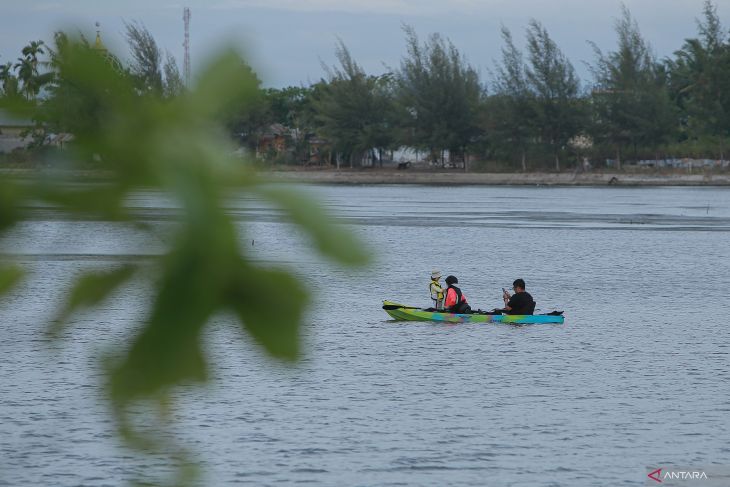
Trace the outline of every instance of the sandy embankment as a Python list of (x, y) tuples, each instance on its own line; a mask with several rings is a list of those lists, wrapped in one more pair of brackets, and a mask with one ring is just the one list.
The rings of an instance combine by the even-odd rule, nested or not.
[[(343, 170), (325, 169), (299, 170), (266, 170), (258, 172), (262, 179), (274, 182), (288, 182), (297, 183), (371, 185), (386, 184), (443, 185), (526, 185), (601, 186), (611, 185), (620, 186), (730, 186), (730, 173), (634, 173), (630, 172), (546, 173), (535, 172), (523, 173), (465, 173), (459, 170), (445, 171), (431, 171), (380, 169)], [(103, 181), (111, 177), (108, 172), (97, 170), (61, 170), (30, 168), (0, 168), (0, 177), (31, 178), (41, 175), (48, 177), (53, 175), (60, 176), (65, 180), (90, 181), (98, 180)]]
[(730, 173), (714, 174), (647, 174), (625, 173), (603, 173), (593, 172), (576, 174), (571, 173), (466, 173), (458, 171), (446, 172), (433, 172), (385, 170), (315, 170), (311, 171), (274, 171), (262, 174), (266, 178), (273, 181), (278, 181), (325, 184), (400, 184), (440, 185), (550, 185), (583, 186), (603, 186), (608, 185), (629, 186), (730, 186)]

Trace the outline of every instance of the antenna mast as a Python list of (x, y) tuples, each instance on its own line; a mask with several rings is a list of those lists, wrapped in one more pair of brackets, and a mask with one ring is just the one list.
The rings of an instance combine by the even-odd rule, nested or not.
[(190, 25), (191, 13), (189, 8), (185, 6), (183, 16), (185, 30), (183, 48), (184, 46), (184, 65), (183, 69), (184, 73), (185, 84), (188, 88), (190, 85), (190, 73), (191, 69), (190, 58), (189, 26)]

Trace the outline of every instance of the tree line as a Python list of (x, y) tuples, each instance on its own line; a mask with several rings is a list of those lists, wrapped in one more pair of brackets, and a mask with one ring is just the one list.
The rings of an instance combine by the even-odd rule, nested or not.
[[(404, 26), (406, 51), (398, 67), (380, 75), (367, 74), (341, 40), (336, 44), (336, 66), (323, 66), (326, 76), (308, 86), (265, 89), (248, 65), (256, 85), (255, 95), (242, 104), (231, 103), (221, 116), (232, 136), (261, 157), (278, 163), (307, 164), (315, 157), (320, 163), (357, 166), (366, 161), (383, 164), (398, 147), (415, 148), (435, 164), (458, 161), (467, 168), (469, 161), (493, 161), (493, 167), (522, 170), (579, 168), (583, 156), (595, 161), (611, 160), (617, 168), (628, 161), (682, 157), (725, 159), (730, 130), (730, 32), (721, 24), (715, 3), (707, 0), (697, 24), (696, 36), (687, 40), (670, 58), (658, 59), (625, 5), (615, 23), (616, 45), (606, 53), (593, 43), (594, 57), (588, 65), (592, 80), (582, 84), (573, 65), (540, 22), (532, 19), (525, 30), (525, 49), (519, 49), (511, 31), (503, 26), (501, 55), (484, 79), (451, 41), (435, 33), (422, 40), (410, 26)], [(40, 142), (47, 131), (74, 133), (74, 124), (93, 122), (94, 107), (85, 102), (83, 93), (64, 82), (63, 74), (53, 61), (65, 41), (64, 34), (57, 34), (52, 48), (40, 41), (30, 42), (16, 62), (0, 66), (0, 97), (23, 99), (34, 104)], [(131, 60), (124, 62), (106, 53), (135, 83), (139, 96), (173, 97), (186, 95), (175, 59), (162, 51), (141, 23), (126, 24)], [(286, 150), (271, 145), (262, 150), (261, 140), (271, 136), (272, 126), (281, 128), (277, 136), (285, 140)], [(38, 61), (46, 49), (49, 61)]]

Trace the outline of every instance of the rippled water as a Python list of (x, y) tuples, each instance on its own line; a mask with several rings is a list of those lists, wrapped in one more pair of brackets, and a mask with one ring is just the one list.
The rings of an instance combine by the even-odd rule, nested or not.
[[(574, 486), (642, 484), (647, 465), (730, 465), (730, 330), (730, 191), (718, 188), (329, 187), (307, 187), (371, 246), (378, 260), (367, 270), (338, 269), (310, 253), (307, 239), (284, 223), (279, 212), (247, 198), (232, 199), (229, 206), (239, 222), (247, 249), (259, 260), (291, 268), (319, 293), (304, 331), (307, 355), (296, 368), (283, 367), (270, 361), (222, 315), (211, 323), (207, 340), (216, 375), (210, 387), (180, 389), (176, 434), (204, 467), (203, 485), (280, 485), (306, 483), (319, 486), (446, 485)], [(173, 470), (168, 459), (143, 457), (120, 448), (98, 389), (97, 357), (107, 348), (121, 345), (148, 303), (149, 284), (140, 281), (128, 286), (99, 313), (78, 315), (66, 341), (53, 344), (42, 336), (43, 323), (56, 309), (60, 292), (82, 268), (101, 268), (161, 252), (175, 216), (174, 206), (157, 194), (143, 194), (129, 202), (152, 227), (149, 233), (96, 221), (70, 221), (51, 208), (33, 208), (30, 221), (0, 241), (0, 251), (33, 271), (31, 277), (0, 306), (0, 485), (121, 485), (141, 475), (162, 476)], [(500, 305), (501, 288), (522, 276), (541, 309), (565, 309), (565, 325), (453, 325), (392, 322), (380, 307), (382, 298), (428, 306), (427, 278), (434, 267), (457, 276), (473, 307), (490, 308)]]

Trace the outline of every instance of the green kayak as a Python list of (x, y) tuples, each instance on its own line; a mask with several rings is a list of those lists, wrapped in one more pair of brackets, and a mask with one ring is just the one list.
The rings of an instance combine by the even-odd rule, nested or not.
[(385, 300), (383, 303), (383, 308), (390, 316), (396, 320), (407, 321), (435, 321), (453, 323), (497, 323), (520, 324), (544, 324), (551, 323), (560, 324), (564, 323), (564, 317), (560, 314), (515, 315), (501, 314), (488, 314), (482, 313), (460, 314), (430, 311)]

